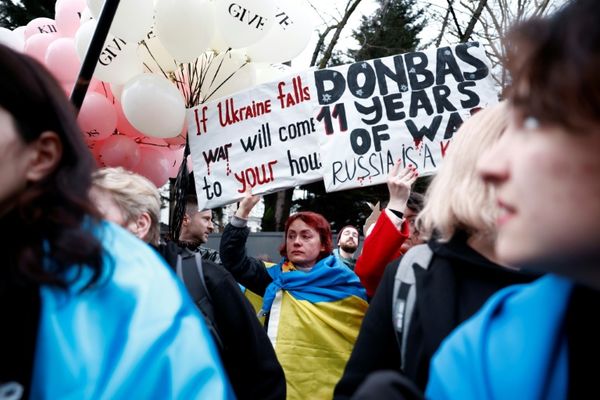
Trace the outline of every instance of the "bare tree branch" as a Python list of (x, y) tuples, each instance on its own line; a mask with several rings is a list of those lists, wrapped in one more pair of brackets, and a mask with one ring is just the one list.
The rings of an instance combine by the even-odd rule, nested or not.
[(449, 21), (450, 12), (450, 8), (448, 8), (444, 17), (441, 28), (440, 33), (436, 41), (436, 47), (439, 47), (441, 43), (443, 37)]
[(478, 7), (477, 7), (472, 16), (466, 29), (464, 34), (461, 39), (461, 42), (465, 42), (469, 40), (473, 32), (475, 25), (479, 19), (484, 8), (487, 3), (487, 0), (480, 0)]
[(324, 52), (323, 56), (319, 62), (319, 69), (325, 68), (333, 53), (333, 50), (336, 45), (338, 41), (342, 31), (348, 21), (348, 20), (359, 4), (362, 0), (349, 0), (348, 4), (346, 8), (346, 12), (343, 17), (339, 24), (335, 27), (335, 31), (333, 36), (328, 46)]
[(310, 65), (311, 67), (315, 65), (319, 54), (321, 50), (327, 36), (332, 30), (337, 28), (337, 25), (333, 25), (331, 26), (327, 26), (324, 32), (319, 34), (319, 38), (317, 43), (314, 49), (313, 54), (311, 58)]
[(448, 4), (448, 9), (450, 12), (453, 18), (458, 34), (459, 37), (462, 37), (463, 35), (461, 31), (459, 23), (457, 18), (456, 13), (453, 6), (453, 0), (447, 0)]

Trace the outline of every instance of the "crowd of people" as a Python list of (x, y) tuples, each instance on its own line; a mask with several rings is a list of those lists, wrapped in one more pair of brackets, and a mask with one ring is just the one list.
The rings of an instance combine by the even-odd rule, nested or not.
[(198, 399), (446, 399), (581, 398), (594, 393), (595, 362), (600, 354), (600, 324), (592, 315), (600, 304), (600, 109), (600, 1), (573, 0), (552, 16), (521, 21), (506, 36), (506, 66), (512, 82), (500, 103), (477, 112), (460, 127), (424, 197), (411, 189), (419, 174), (413, 166), (394, 165), (388, 176), (389, 201), (361, 243), (360, 229), (348, 224), (334, 235), (325, 216), (306, 211), (291, 214), (285, 225), (280, 262), (270, 263), (247, 253), (248, 215), (261, 198), (247, 191), (223, 232), (219, 250), (204, 247), (213, 228), (212, 211), (199, 209), (195, 196), (187, 196), (179, 237), (160, 237), (160, 194), (150, 180), (122, 168), (97, 169), (76, 123), (76, 114), (60, 86), (37, 61), (0, 45), (0, 221), (5, 268), (0, 269), (0, 308), (3, 315), (0, 370), (0, 399), (117, 398)]

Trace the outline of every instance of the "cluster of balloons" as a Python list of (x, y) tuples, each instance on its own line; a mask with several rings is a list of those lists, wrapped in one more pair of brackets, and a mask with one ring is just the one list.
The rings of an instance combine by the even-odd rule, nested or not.
[[(125, 167), (149, 178), (159, 187), (175, 176), (181, 163), (186, 132), (186, 108), (233, 93), (264, 81), (275, 79), (286, 70), (279, 64), (293, 59), (307, 46), (313, 30), (310, 13), (303, 0), (121, 0), (95, 69), (95, 73), (80, 111), (78, 120), (90, 149), (100, 165)], [(55, 18), (36, 18), (24, 26), (11, 30), (0, 28), (0, 41), (35, 58), (45, 65), (61, 83), (68, 94), (73, 90), (105, 0), (57, 0), (55, 7)]]

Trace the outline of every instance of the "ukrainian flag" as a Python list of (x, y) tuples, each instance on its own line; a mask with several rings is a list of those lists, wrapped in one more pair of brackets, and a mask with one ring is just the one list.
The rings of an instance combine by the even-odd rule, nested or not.
[(316, 264), (309, 273), (292, 269), (288, 272), (289, 262), (284, 265), (280, 264), (268, 269), (273, 281), (266, 291), (264, 298), (263, 311), (270, 311), (268, 333), (286, 375), (288, 399), (331, 399), (335, 385), (340, 379), (357, 337), (361, 323), (367, 308), (366, 294), (357, 276), (334, 256), (329, 256)]

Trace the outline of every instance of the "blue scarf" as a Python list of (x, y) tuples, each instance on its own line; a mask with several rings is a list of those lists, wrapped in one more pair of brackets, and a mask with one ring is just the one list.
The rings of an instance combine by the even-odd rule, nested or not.
[(337, 301), (353, 295), (366, 301), (366, 292), (356, 274), (345, 266), (336, 256), (330, 255), (316, 263), (309, 272), (295, 270), (286, 272), (281, 271), (285, 260), (267, 270), (273, 281), (266, 289), (263, 299), (261, 314), (269, 312), (278, 290), (285, 290), (297, 299), (310, 301), (312, 303)]

